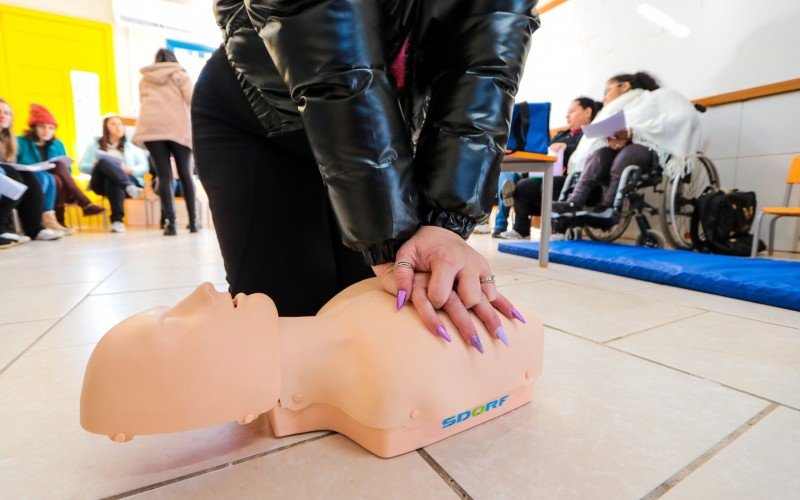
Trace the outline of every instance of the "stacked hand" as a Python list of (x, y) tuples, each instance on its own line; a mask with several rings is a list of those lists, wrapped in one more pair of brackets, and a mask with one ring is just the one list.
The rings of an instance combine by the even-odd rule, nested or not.
[(373, 266), (373, 270), (380, 279), (387, 292), (397, 296), (397, 306), (399, 310), (409, 298), (423, 321), (430, 330), (446, 340), (452, 340), (435, 312), (442, 309), (457, 327), (464, 340), (483, 353), (483, 347), (467, 310), (472, 310), (496, 338), (508, 345), (508, 340), (501, 326), (497, 310), (509, 318), (525, 321), (508, 300), (497, 291), (489, 265), (485, 258), (454, 233), (446, 229), (430, 226), (424, 226), (398, 250), (395, 263)]

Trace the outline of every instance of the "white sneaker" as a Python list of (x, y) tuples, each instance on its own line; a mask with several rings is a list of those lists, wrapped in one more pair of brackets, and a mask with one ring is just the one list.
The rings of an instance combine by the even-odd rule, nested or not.
[(566, 239), (566, 235), (561, 233), (553, 233), (555, 234), (551, 234), (550, 239), (551, 243), (553, 241), (565, 241)]
[(35, 239), (37, 240), (48, 241), (56, 240), (64, 236), (64, 234), (62, 231), (45, 228), (40, 230)]
[(476, 225), (473, 231), (474, 234), (488, 234), (491, 232), (491, 228), (488, 223), (486, 223), (482, 224)]
[[(141, 188), (133, 184), (129, 184), (131, 185), (126, 186), (125, 191), (131, 198), (136, 199), (141, 199), (144, 194), (144, 190)], [(123, 233), (124, 231), (118, 231)], [(113, 233), (113, 228), (112, 231)]]
[(11, 233), (10, 232), (6, 233), (0, 234), (0, 237), (11, 240), (15, 241), (20, 244), (30, 242), (31, 238), (25, 235), (21, 235), (16, 233)]
[(112, 222), (110, 231), (113, 233), (124, 233), (126, 232), (126, 228), (124, 224), (124, 223), (118, 221), (116, 222)]
[(509, 240), (521, 240), (525, 238), (517, 232), (513, 229), (512, 229), (499, 233), (499, 238)]

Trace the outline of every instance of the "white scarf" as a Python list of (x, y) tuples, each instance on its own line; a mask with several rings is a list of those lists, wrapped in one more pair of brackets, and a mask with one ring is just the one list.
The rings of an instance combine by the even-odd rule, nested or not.
[[(603, 108), (594, 119), (602, 120), (624, 109), (627, 126), (632, 130), (632, 142), (646, 147), (655, 151), (667, 177), (671, 178), (684, 175), (691, 172), (702, 138), (702, 132), (698, 115), (692, 103), (680, 94), (668, 89), (659, 89), (652, 91), (633, 89), (620, 96)], [(588, 138), (584, 136), (569, 161), (569, 172), (582, 171), (588, 157), (595, 151), (608, 145), (606, 138)]]

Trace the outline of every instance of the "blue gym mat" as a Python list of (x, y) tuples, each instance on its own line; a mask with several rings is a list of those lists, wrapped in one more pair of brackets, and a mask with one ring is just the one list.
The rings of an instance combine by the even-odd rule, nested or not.
[[(627, 245), (584, 241), (557, 241), (550, 244), (550, 261), (557, 263), (719, 295), (800, 311), (800, 262), (704, 254), (686, 251), (654, 249)], [(499, 243), (499, 250), (503, 252), (538, 259), (538, 242)]]

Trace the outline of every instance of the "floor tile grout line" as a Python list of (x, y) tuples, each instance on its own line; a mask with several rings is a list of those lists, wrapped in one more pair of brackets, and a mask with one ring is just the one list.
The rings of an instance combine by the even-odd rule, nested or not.
[(328, 431), (324, 434), (276, 448), (214, 466), (198, 471), (191, 472), (180, 476), (134, 489), (121, 493), (103, 498), (103, 500), (115, 500), (124, 498), (163, 487), (169, 485), (235, 466), (245, 462), (253, 460), (277, 453), (297, 446), (336, 435), (336, 433)]
[(18, 321), (7, 323), (0, 323), (0, 327), (10, 326), (43, 321), (55, 321), (59, 320), (58, 316), (53, 318), (45, 318), (26, 320), (22, 321)]
[(460, 498), (472, 500), (472, 498), (442, 466), (429, 454), (422, 447), (416, 451), (421, 457)]
[(726, 384), (679, 368), (620, 349), (614, 346), (608, 345), (556, 328), (548, 327), (553, 330), (599, 346), (605, 347), (623, 354), (628, 355), (646, 362), (702, 380), (707, 381), (748, 396), (761, 400), (768, 403), (781, 405), (794, 410), (800, 411), (800, 408), (781, 402), (775, 401), (763, 396), (749, 392), (745, 390), (731, 386)]
[[(166, 287), (141, 289), (123, 290), (110, 292), (106, 292), (91, 294), (94, 297), (98, 297), (103, 296), (124, 294), (133, 293), (148, 292), (170, 290), (176, 289), (191, 288), (196, 288), (199, 284)], [(227, 282), (220, 282), (204, 281), (210, 283), (213, 285), (220, 284), (227, 285)]]
[(600, 344), (607, 345), (613, 342), (631, 337), (637, 335), (661, 328), (676, 323), (709, 313), (711, 311), (703, 310), (699, 310), (699, 312), (693, 314), (682, 318), (678, 318), (659, 325), (648, 327), (641, 330), (637, 331), (627, 334), (611, 339), (599, 342)]
[(691, 462), (671, 476), (666, 480), (647, 494), (642, 497), (642, 500), (654, 500), (661, 497), (702, 466), (716, 456), (742, 435), (761, 421), (781, 405), (773, 403), (763, 409), (757, 414), (722, 439)]
[(83, 303), (91, 294), (98, 287), (124, 264), (124, 262), (118, 266), (104, 279), (100, 281), (90, 290), (72, 307), (57, 319), (50, 327), (26, 347), (26, 348), (0, 369), (0, 376), (28, 351), (51, 331), (73, 311)]

